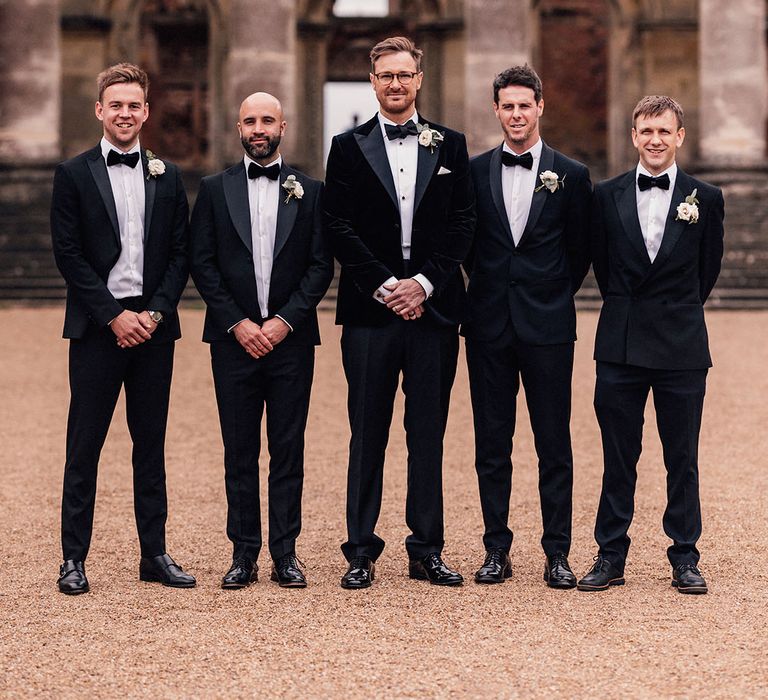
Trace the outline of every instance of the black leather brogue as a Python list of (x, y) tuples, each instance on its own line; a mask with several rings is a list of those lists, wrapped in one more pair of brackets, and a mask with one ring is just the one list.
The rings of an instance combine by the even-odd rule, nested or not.
[(369, 557), (363, 556), (359, 556), (353, 558), (350, 562), (347, 570), (341, 580), (341, 587), (347, 589), (361, 589), (370, 587), (374, 578), (375, 564)]
[(305, 588), (307, 585), (306, 579), (300, 567), (300, 562), (294, 554), (290, 554), (273, 561), (270, 580), (277, 582), (280, 587), (289, 588)]
[(671, 585), (677, 588), (678, 592), (688, 594), (705, 594), (709, 591), (706, 582), (696, 565), (689, 563), (682, 563), (674, 567), (672, 574), (672, 580)]
[(252, 560), (245, 558), (238, 558), (233, 561), (231, 566), (222, 579), (221, 588), (231, 590), (241, 589), (258, 580), (258, 567)]
[(590, 572), (577, 582), (577, 589), (583, 591), (596, 591), (605, 590), (612, 586), (624, 585), (623, 571), (619, 570), (615, 565), (600, 555), (595, 557), (595, 562)]
[(549, 587), (559, 589), (567, 589), (574, 588), (577, 584), (576, 578), (570, 566), (566, 554), (559, 552), (551, 556), (547, 557), (544, 570), (544, 579)]
[(420, 560), (411, 560), (409, 563), (409, 578), (419, 580), (428, 580), (431, 584), (445, 586), (457, 586), (463, 584), (463, 578), (460, 573), (449, 568), (443, 561), (438, 553), (430, 553)]

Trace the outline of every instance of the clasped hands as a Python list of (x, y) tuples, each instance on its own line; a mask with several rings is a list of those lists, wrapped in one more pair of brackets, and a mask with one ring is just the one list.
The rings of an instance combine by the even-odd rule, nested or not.
[(250, 356), (256, 359), (263, 357), (273, 350), (275, 346), (285, 338), (290, 330), (288, 324), (277, 316), (267, 320), (260, 326), (249, 319), (245, 319), (236, 325), (232, 330), (233, 335)]
[(139, 313), (127, 310), (123, 310), (109, 325), (117, 339), (117, 345), (121, 348), (133, 347), (145, 342), (150, 339), (158, 324), (152, 320), (149, 314), (146, 310)]
[(426, 299), (426, 292), (419, 282), (411, 278), (405, 278), (391, 284), (384, 284), (383, 288), (392, 292), (383, 298), (383, 301), (389, 309), (405, 320), (417, 320), (424, 314), (423, 304)]

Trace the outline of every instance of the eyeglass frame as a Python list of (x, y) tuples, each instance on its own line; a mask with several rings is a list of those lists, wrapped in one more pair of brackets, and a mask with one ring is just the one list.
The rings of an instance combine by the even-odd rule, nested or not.
[[(384, 86), (388, 86), (392, 84), (396, 77), (399, 84), (404, 86), (410, 84), (416, 76), (420, 74), (423, 71), (410, 72), (412, 71), (401, 71), (397, 73), (392, 73), (388, 71), (380, 73), (374, 73), (373, 76)], [(391, 75), (392, 77), (389, 81), (385, 82), (380, 76), (384, 76), (387, 75)], [(410, 76), (406, 81), (402, 81), (400, 77), (402, 75)]]

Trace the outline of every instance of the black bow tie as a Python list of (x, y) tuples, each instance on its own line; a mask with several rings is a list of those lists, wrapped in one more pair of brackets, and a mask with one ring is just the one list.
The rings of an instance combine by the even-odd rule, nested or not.
[(248, 175), (249, 179), (255, 179), (264, 176), (271, 180), (276, 180), (279, 178), (280, 170), (280, 163), (275, 163), (267, 167), (261, 167), (254, 163), (250, 163), (248, 167)]
[(399, 125), (385, 124), (386, 133), (389, 140), (394, 140), (400, 138), (405, 138), (410, 135), (418, 135), (417, 125), (412, 120), (403, 125)]
[(666, 173), (658, 177), (651, 177), (641, 173), (638, 176), (638, 186), (640, 191), (645, 191), (653, 187), (658, 187), (659, 189), (668, 190), (670, 185), (670, 178)]
[(519, 156), (513, 154), (503, 150), (502, 155), (502, 162), (504, 166), (520, 166), (526, 169), (531, 170), (533, 163), (533, 157), (530, 151)]
[(140, 153), (137, 151), (129, 154), (121, 153), (113, 149), (111, 149), (108, 154), (107, 159), (107, 165), (112, 166), (122, 164), (126, 165), (129, 167), (134, 168), (137, 164), (140, 158)]

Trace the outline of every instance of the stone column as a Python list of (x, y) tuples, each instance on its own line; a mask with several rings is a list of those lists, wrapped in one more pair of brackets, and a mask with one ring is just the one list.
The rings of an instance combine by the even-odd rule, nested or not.
[(700, 115), (701, 131), (700, 156), (703, 164), (708, 167), (732, 166), (743, 167), (762, 166), (766, 164), (766, 118), (768, 114), (768, 74), (766, 68), (766, 0), (730, 0), (726, 3), (715, 0), (700, 0), (700, 82), (701, 92)]
[(470, 154), (476, 154), (499, 144), (502, 137), (498, 121), (494, 117), (492, 106), (492, 83), (495, 75), (510, 66), (531, 61), (531, 19), (530, 0), (466, 0), (464, 6), (466, 49), (465, 100), (465, 128)]
[(324, 112), (324, 88), (327, 78), (327, 44), (329, 27), (326, 20), (314, 22), (306, 22), (300, 30), (297, 55), (299, 60), (297, 87), (299, 95), (299, 109), (289, 128), (294, 134), (297, 147), (297, 158), (293, 161), (296, 166), (311, 175), (322, 179), (324, 175), (324, 128), (322, 116)]
[(232, 160), (241, 156), (242, 150), (237, 140), (235, 128), (240, 103), (249, 94), (259, 91), (271, 93), (281, 101), (289, 127), (281, 145), (281, 151), (288, 161), (292, 161), (297, 141), (296, 127), (298, 119), (298, 109), (295, 53), (296, 41), (296, 0), (274, 0), (270, 3), (263, 2), (255, 3), (251, 0), (231, 0), (229, 9), (230, 23), (229, 53), (226, 72), (228, 87), (225, 95), (232, 137), (227, 148)]
[(59, 3), (55, 0), (4, 0), (0, 5), (0, 163), (22, 164), (43, 163), (57, 160), (60, 152), (59, 131), (60, 105), (60, 52)]

